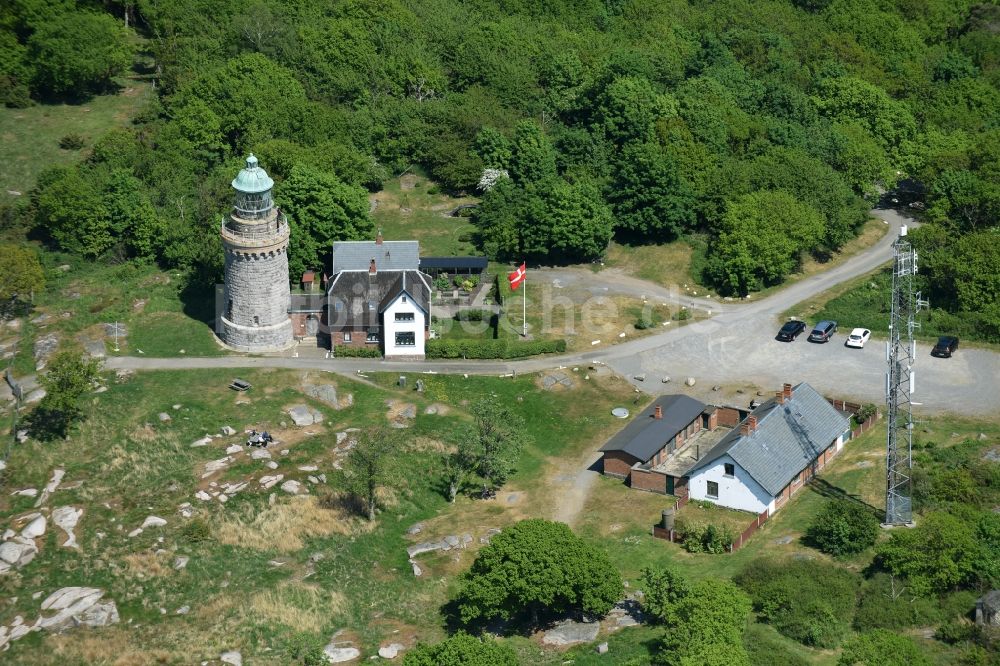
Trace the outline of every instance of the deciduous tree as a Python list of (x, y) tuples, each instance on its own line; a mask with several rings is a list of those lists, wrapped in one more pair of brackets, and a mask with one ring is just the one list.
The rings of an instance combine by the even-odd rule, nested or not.
[(40, 381), (47, 394), (28, 418), (29, 429), (35, 437), (42, 440), (53, 439), (57, 437), (65, 438), (71, 425), (81, 417), (80, 401), (84, 394), (92, 389), (93, 384), (98, 377), (98, 364), (96, 360), (84, 357), (79, 350), (64, 350), (59, 352), (49, 361), (47, 370)]
[(536, 628), (543, 617), (554, 617), (570, 613), (585, 613), (596, 618), (605, 615), (623, 594), (623, 583), (620, 575), (604, 552), (586, 543), (574, 534), (565, 524), (538, 519), (517, 522), (492, 538), (490, 544), (481, 549), (465, 578), (455, 602), (462, 622), (467, 623), (496, 618), (525, 622)]
[(396, 452), (397, 442), (388, 430), (381, 428), (372, 428), (361, 433), (356, 444), (347, 457), (345, 468), (345, 477), (348, 489), (363, 506), (365, 515), (369, 521), (374, 521), (378, 504), (379, 489), (390, 486), (393, 477), (391, 472), (393, 456)]
[(44, 273), (36, 250), (31, 247), (4, 243), (0, 245), (0, 312), (14, 299), (25, 301), (29, 300), (35, 291), (40, 290), (45, 284)]

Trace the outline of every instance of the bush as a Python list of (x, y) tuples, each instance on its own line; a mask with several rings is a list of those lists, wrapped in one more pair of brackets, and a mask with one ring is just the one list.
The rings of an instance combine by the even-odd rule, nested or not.
[(459, 321), (476, 322), (488, 320), (492, 317), (493, 313), (487, 310), (476, 309), (474, 310), (459, 310), (454, 316), (454, 320)]
[(944, 512), (933, 512), (927, 514), (919, 525), (912, 529), (893, 531), (888, 541), (881, 543), (877, 550), (877, 562), (884, 570), (893, 574), (898, 578), (904, 578), (914, 596), (929, 596), (972, 583), (976, 579), (977, 557), (982, 549), (975, 536), (975, 527), (960, 518)]
[(981, 627), (967, 620), (961, 619), (950, 621), (940, 626), (934, 634), (934, 638), (940, 641), (953, 645), (966, 642), (980, 642), (983, 638), (983, 631)]
[(929, 666), (930, 662), (923, 654), (920, 648), (912, 639), (881, 629), (877, 629), (857, 636), (847, 642), (837, 663), (840, 666)]
[(344, 345), (334, 346), (333, 353), (333, 357), (350, 358), (382, 358), (382, 353), (379, 347), (374, 345), (362, 347), (356, 347)]
[(73, 133), (75, 134), (67, 134), (60, 138), (59, 143), (59, 148), (66, 150), (77, 150), (82, 149), (85, 145), (85, 140), (83, 136)]
[(420, 643), (404, 655), (402, 666), (516, 666), (518, 662), (513, 649), (488, 637), (482, 638), (471, 636), (462, 631), (439, 643), (431, 645)]
[(735, 539), (735, 534), (731, 529), (710, 524), (704, 524), (679, 520), (676, 530), (683, 535), (682, 545), (688, 552), (717, 554), (726, 553)]
[(443, 273), (433, 280), (434, 289), (438, 291), (446, 291), (451, 289), (452, 285), (451, 280), (447, 274)]
[(854, 416), (855, 422), (859, 425), (863, 423), (876, 414), (878, 410), (877, 406), (872, 403), (868, 403), (863, 405)]
[(527, 342), (514, 342), (507, 340), (455, 340), (433, 339), (426, 342), (425, 355), (427, 359), (510, 359), (549, 353), (563, 353), (566, 349), (566, 343), (565, 339), (551, 340), (543, 340)]
[(938, 598), (929, 598), (915, 597), (907, 588), (905, 582), (899, 579), (894, 580), (886, 574), (877, 574), (863, 583), (853, 625), (856, 630), (861, 632), (877, 629), (897, 630), (915, 626), (924, 626), (937, 624), (943, 618)]
[(184, 524), (181, 530), (181, 535), (184, 540), (192, 544), (196, 544), (208, 541), (211, 537), (211, 529), (205, 520), (198, 518), (194, 518)]
[(879, 533), (879, 520), (870, 508), (858, 502), (839, 499), (828, 503), (816, 517), (806, 532), (806, 538), (809, 543), (823, 552), (836, 556), (856, 554), (874, 545)]
[(685, 308), (680, 310), (675, 314), (673, 318), (678, 321), (684, 321), (690, 319), (691, 315), (691, 311)]
[(858, 577), (849, 571), (831, 564), (812, 560), (768, 561), (759, 560), (750, 562), (734, 581), (750, 595), (759, 619), (770, 624), (780, 633), (811, 647), (834, 648), (848, 631), (855, 609)]

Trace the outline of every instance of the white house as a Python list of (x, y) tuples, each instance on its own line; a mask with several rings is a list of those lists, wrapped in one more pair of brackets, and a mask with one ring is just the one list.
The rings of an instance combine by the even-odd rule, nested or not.
[(419, 270), (419, 249), (417, 241), (383, 241), (380, 232), (375, 241), (334, 242), (333, 247), (333, 273), (327, 286), (321, 329), (328, 336), (333, 350), (344, 347), (379, 347), (386, 358), (424, 358), (430, 320), (431, 277)]
[(688, 472), (688, 495), (692, 499), (709, 501), (726, 507), (760, 514), (766, 511), (771, 515), (834, 455), (842, 448), (845, 434), (850, 430), (850, 419), (836, 409), (806, 382), (795, 386), (785, 384), (782, 392), (762, 404), (716, 445)]

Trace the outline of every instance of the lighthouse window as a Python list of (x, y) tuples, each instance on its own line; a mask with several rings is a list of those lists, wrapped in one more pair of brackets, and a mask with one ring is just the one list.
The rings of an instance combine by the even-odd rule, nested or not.
[(260, 324), (259, 320), (259, 316), (254, 316), (253, 320), (255, 326), (259, 326)]
[(233, 304), (232, 299), (229, 299), (228, 301), (226, 313), (226, 318), (231, 320), (232, 318)]

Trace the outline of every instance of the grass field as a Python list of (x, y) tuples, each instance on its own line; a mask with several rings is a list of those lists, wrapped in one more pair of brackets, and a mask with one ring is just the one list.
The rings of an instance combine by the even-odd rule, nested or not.
[[(34, 184), (38, 174), (46, 167), (77, 162), (89, 151), (95, 140), (108, 130), (115, 127), (126, 126), (152, 95), (152, 87), (148, 82), (130, 79), (124, 81), (119, 94), (97, 96), (82, 104), (42, 104), (22, 109), (0, 108), (0, 201), (9, 202), (16, 198), (10, 191), (26, 193)], [(60, 138), (71, 134), (81, 135), (85, 141), (84, 147), (78, 150), (65, 150), (59, 147)]]
[(604, 261), (604, 267), (619, 269), (630, 275), (667, 287), (684, 285), (701, 286), (701, 278), (698, 267), (703, 260), (707, 247), (707, 240), (700, 235), (663, 244), (645, 245), (625, 245), (612, 241), (607, 250)]

